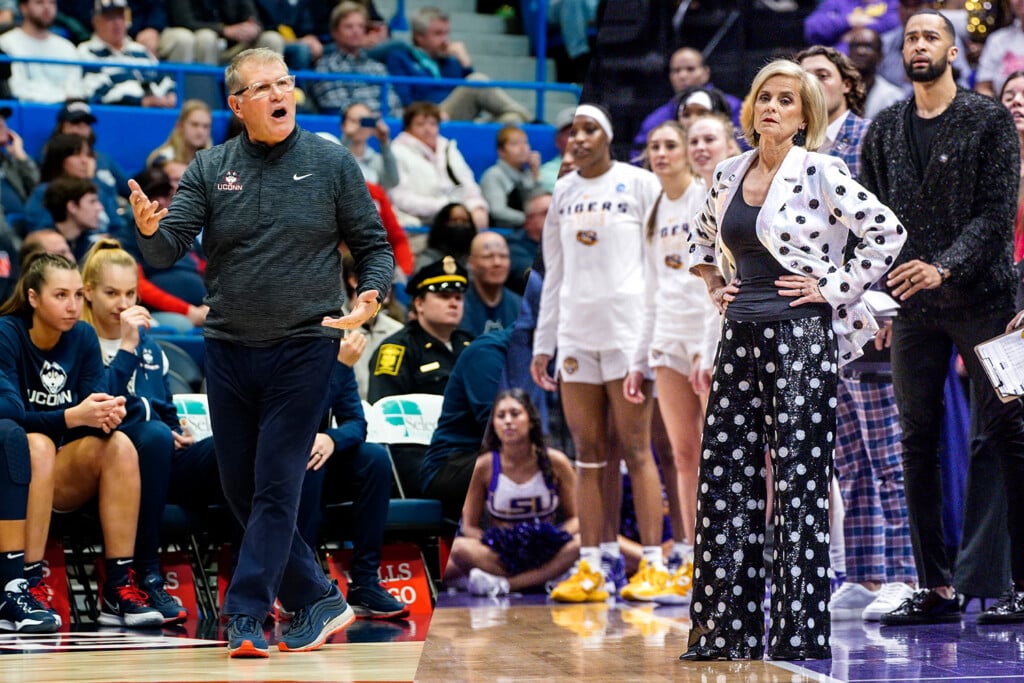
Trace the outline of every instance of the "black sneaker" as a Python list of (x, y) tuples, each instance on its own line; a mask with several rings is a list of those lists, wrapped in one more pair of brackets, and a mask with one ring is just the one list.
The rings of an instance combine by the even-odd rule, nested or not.
[(139, 587), (147, 597), (150, 606), (162, 613), (164, 625), (182, 622), (188, 618), (188, 610), (178, 603), (165, 589), (164, 581), (160, 573), (152, 573), (144, 577)]
[(9, 581), (0, 594), (0, 630), (28, 633), (52, 633), (57, 631), (60, 626), (59, 619), (54, 611), (36, 601), (29, 588), (28, 583), (25, 579), (20, 578)]
[(159, 611), (149, 605), (147, 596), (136, 584), (134, 571), (129, 570), (127, 582), (119, 585), (106, 584), (103, 589), (100, 615), (98, 621), (101, 625), (112, 626), (124, 626), (132, 628), (149, 628), (162, 626), (165, 618)]
[(1019, 591), (1011, 587), (1003, 595), (996, 604), (978, 615), (977, 624), (996, 624), (1019, 623), (1024, 622), (1024, 591)]
[(396, 619), (408, 616), (409, 610), (406, 604), (398, 600), (377, 583), (370, 583), (365, 585), (350, 585), (347, 598), (357, 617), (376, 619)]
[(894, 610), (881, 616), (880, 621), (881, 626), (917, 625), (925, 624), (954, 623), (961, 621), (961, 615), (958, 597), (955, 592), (952, 598), (946, 599), (933, 589), (923, 589), (917, 591)]

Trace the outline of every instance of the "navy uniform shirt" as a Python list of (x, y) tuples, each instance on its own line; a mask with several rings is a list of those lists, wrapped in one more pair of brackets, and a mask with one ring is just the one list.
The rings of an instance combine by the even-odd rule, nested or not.
[(415, 321), (411, 321), (400, 331), (382, 341), (370, 361), (371, 372), (368, 391), (368, 402), (374, 403), (383, 397), (413, 393), (443, 394), (450, 374), (458, 357), (474, 338), (470, 333), (456, 329), (450, 338), (451, 350), (441, 341), (429, 334)]

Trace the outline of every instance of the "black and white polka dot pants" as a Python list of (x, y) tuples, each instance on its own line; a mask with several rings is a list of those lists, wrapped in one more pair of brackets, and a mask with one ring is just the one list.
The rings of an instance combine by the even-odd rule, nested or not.
[(763, 558), (766, 498), (765, 455), (767, 448), (774, 473), (774, 549), (768, 655), (778, 659), (829, 658), (829, 492), (836, 426), (837, 352), (830, 319), (815, 317), (771, 322), (725, 322), (708, 405), (700, 464), (689, 654), (701, 658), (755, 659), (763, 657), (765, 626), (763, 603), (766, 579)]

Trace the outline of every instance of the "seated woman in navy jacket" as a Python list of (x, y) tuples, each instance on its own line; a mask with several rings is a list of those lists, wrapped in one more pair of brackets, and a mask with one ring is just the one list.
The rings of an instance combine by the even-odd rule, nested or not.
[(188, 429), (182, 426), (167, 381), (169, 362), (159, 345), (143, 333), (154, 323), (149, 312), (137, 303), (138, 263), (115, 239), (100, 239), (90, 248), (82, 265), (84, 302), (83, 317), (96, 331), (103, 363), (107, 368), (108, 381), (113, 390), (125, 396), (127, 413), (119, 428), (131, 441), (138, 453), (141, 491), (134, 556), (141, 589), (152, 606), (162, 612), (164, 624), (184, 621), (189, 613), (165, 591), (159, 564), (160, 529), (164, 508), (169, 499), (176, 503), (204, 505), (222, 500), (212, 438), (195, 441)]
[(136, 587), (132, 563), (139, 499), (138, 455), (127, 436), (116, 430), (125, 415), (125, 397), (109, 394), (95, 332), (78, 319), (82, 308), (82, 279), (74, 265), (64, 257), (40, 253), (27, 260), (14, 294), (0, 309), (0, 371), (15, 382), (24, 405), (32, 472), (26, 522), (25, 575), (34, 594), (41, 595), (42, 563), (52, 510), (64, 512), (75, 510), (97, 496), (105, 549), (105, 575), (99, 620), (101, 624), (146, 627), (163, 624), (161, 614), (149, 606)]

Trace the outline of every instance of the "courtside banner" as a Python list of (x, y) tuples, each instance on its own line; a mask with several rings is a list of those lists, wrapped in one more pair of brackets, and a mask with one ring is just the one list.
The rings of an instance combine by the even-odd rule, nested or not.
[(58, 614), (62, 620), (61, 632), (71, 632), (71, 614), (68, 578), (63, 545), (59, 541), (48, 540), (44, 556), (43, 575), (48, 588), (50, 602), (53, 608)]
[[(427, 576), (420, 550), (415, 544), (409, 543), (383, 545), (379, 576), (381, 584), (388, 592), (408, 606), (411, 614), (431, 614), (433, 609)], [(337, 579), (340, 587), (347, 592), (350, 563), (352, 553), (348, 549), (327, 554), (329, 572), (331, 577)]]

